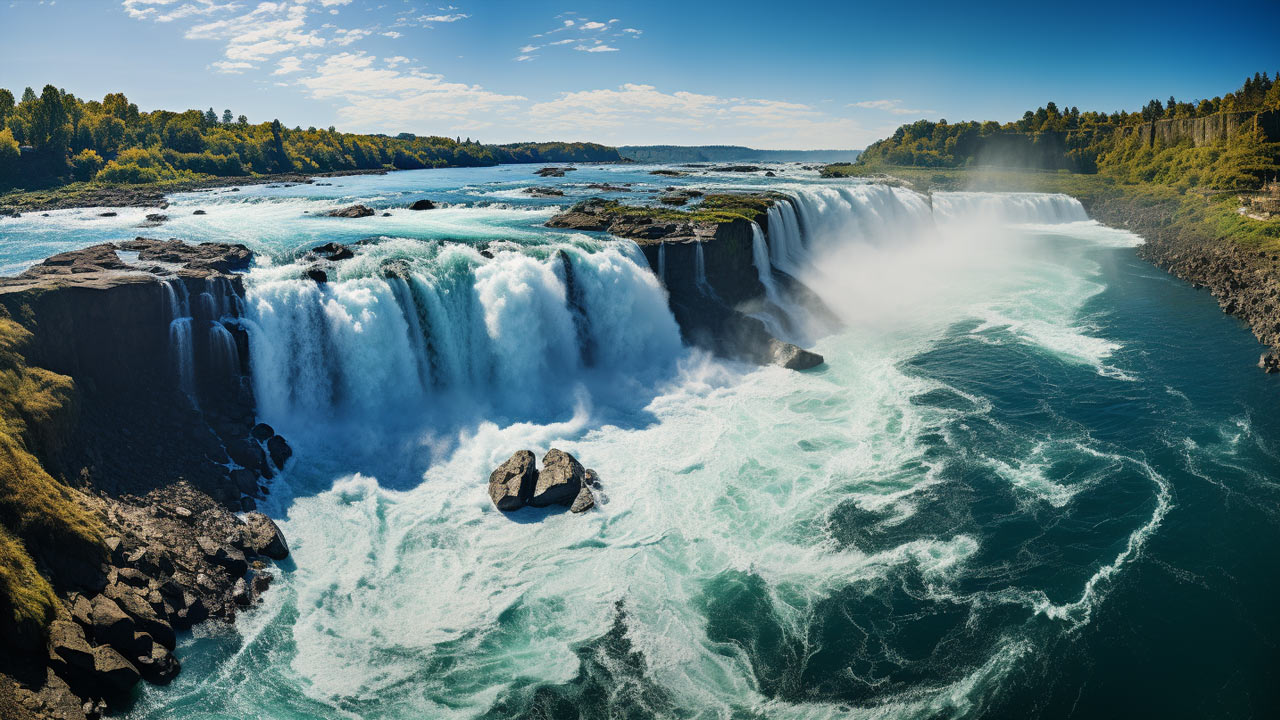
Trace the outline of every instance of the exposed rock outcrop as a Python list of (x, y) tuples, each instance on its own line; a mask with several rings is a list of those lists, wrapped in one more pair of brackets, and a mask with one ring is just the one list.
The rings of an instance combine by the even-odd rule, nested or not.
[[(66, 402), (31, 420), (25, 443), (48, 472), (71, 488), (68, 495), (91, 514), (101, 534), (100, 558), (73, 547), (32, 547), (41, 572), (54, 588), (59, 603), (44, 656), (4, 656), (0, 670), (20, 680), (18, 692), (28, 707), (62, 718), (93, 714), (122, 702), (139, 679), (162, 684), (171, 680), (181, 667), (172, 653), (178, 632), (210, 617), (230, 619), (268, 585), (261, 570), (266, 560), (287, 557), (288, 547), (270, 519), (250, 516), (252, 527), (233, 513), (252, 509), (266, 481), (288, 460), (288, 446), (270, 427), (256, 423), (254, 397), (247, 376), (248, 337), (239, 327), (244, 290), (237, 272), (249, 268), (253, 256), (244, 246), (223, 244), (188, 245), (141, 238), (57, 255), (14, 278), (0, 278), (0, 314), (24, 325), (32, 335), (20, 350), (27, 365), (71, 378)], [(189, 332), (179, 359), (172, 342), (176, 327)]]
[(435, 203), (428, 199), (419, 199), (408, 206), (408, 209), (415, 211), (422, 211), (435, 209), (437, 207)]
[(534, 454), (528, 450), (517, 451), (490, 475), (488, 488), (490, 498), (498, 509), (507, 512), (517, 510), (527, 505), (533, 507), (568, 506), (571, 513), (582, 513), (595, 506), (595, 498), (589, 486), (598, 484), (598, 477), (594, 470), (587, 470), (569, 453), (553, 448), (544, 455), (541, 471), (536, 468)]
[(545, 507), (553, 505), (569, 505), (574, 501), (583, 485), (584, 467), (572, 456), (558, 449), (553, 448), (544, 456), (541, 469), (538, 473), (533, 493), (529, 500), (529, 504), (535, 507)]
[(538, 476), (534, 454), (527, 450), (520, 450), (491, 473), (488, 486), (490, 498), (498, 509), (504, 511), (513, 511), (525, 506), (532, 496)]
[(375, 214), (374, 210), (362, 204), (357, 204), (351, 206), (326, 213), (327, 216), (341, 218), (361, 218), (371, 216)]

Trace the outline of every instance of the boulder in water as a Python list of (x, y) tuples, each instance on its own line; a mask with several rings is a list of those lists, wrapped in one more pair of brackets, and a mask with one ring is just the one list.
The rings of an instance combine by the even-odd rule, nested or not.
[(192, 212), (193, 215), (205, 215), (208, 213), (204, 210), (202, 209), (198, 209)]
[(251, 434), (254, 439), (264, 442), (275, 434), (274, 429), (269, 424), (263, 423), (258, 423), (251, 429)]
[(285, 439), (279, 435), (274, 435), (266, 441), (267, 451), (270, 457), (272, 464), (278, 469), (283, 469), (286, 462), (292, 455), (292, 450)]
[(803, 349), (793, 344), (780, 341), (776, 339), (771, 339), (769, 350), (772, 363), (793, 370), (805, 370), (824, 364), (824, 359), (821, 355)]
[(496, 507), (503, 511), (512, 511), (523, 507), (532, 497), (539, 474), (536, 468), (534, 454), (527, 450), (519, 450), (514, 455), (492, 472), (489, 481), (489, 495)]
[(339, 261), (354, 258), (354, 253), (350, 248), (340, 243), (333, 242), (329, 242), (312, 249), (312, 252), (321, 259), (332, 261)]
[(320, 284), (327, 283), (327, 272), (316, 264), (306, 269), (305, 276), (315, 282)]
[(436, 205), (431, 200), (425, 199), (420, 199), (409, 205), (408, 209), (415, 211), (422, 211), (435, 209)]
[(543, 458), (543, 467), (537, 476), (537, 480), (529, 504), (536, 507), (544, 507), (557, 504), (566, 505), (573, 503), (583, 485), (585, 469), (573, 456), (553, 447)]
[(595, 506), (595, 498), (590, 488), (585, 483), (579, 490), (570, 507), (570, 512), (575, 514), (584, 512)]
[(352, 206), (327, 213), (328, 217), (349, 218), (359, 218), (371, 216), (375, 214), (374, 210), (362, 204), (357, 204)]

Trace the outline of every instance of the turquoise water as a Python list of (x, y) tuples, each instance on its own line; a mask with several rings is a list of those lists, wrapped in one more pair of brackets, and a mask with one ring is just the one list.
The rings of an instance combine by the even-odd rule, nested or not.
[[(1280, 573), (1274, 378), (1256, 371), (1257, 342), (1210, 299), (1135, 257), (1136, 236), (1092, 224), (1069, 198), (1025, 195), (937, 194), (930, 201), (903, 190), (789, 178), (690, 177), (680, 183), (769, 184), (796, 197), (795, 238), (771, 220), (770, 260), (809, 283), (842, 320), (826, 326), (796, 307), (783, 308), (828, 362), (806, 374), (721, 362), (680, 344), (660, 286), (627, 242), (539, 228), (555, 204), (521, 198), (518, 187), (549, 184), (518, 167), (337, 178), (333, 187), (259, 188), (175, 197), (164, 232), (187, 239), (237, 239), (271, 257), (247, 278), (255, 386), (264, 416), (294, 443), (297, 458), (267, 501), (295, 553), (262, 604), (231, 627), (202, 626), (179, 645), (184, 671), (171, 687), (145, 689), (131, 718), (700, 717), (1260, 717), (1280, 706), (1274, 604)], [(516, 449), (555, 446), (599, 470), (605, 493), (599, 510), (580, 516), (531, 510), (500, 515), (485, 495), (487, 473)], [(57, 247), (138, 233), (135, 220), (75, 212), (0, 221), (6, 267), (18, 267)], [(318, 241), (370, 239), (327, 291), (297, 279), (296, 252)], [(309, 217), (318, 209), (363, 200), (386, 208), (423, 195), (461, 204), (449, 209), (351, 221)], [(561, 182), (670, 182), (631, 168), (592, 168)], [(553, 250), (565, 248), (584, 287), (571, 299)], [(403, 286), (378, 274), (386, 259), (409, 264)], [(210, 215), (175, 219), (197, 205)]]

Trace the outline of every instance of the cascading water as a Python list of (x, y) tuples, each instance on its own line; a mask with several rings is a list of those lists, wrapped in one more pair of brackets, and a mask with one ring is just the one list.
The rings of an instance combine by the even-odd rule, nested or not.
[(664, 242), (659, 244), (658, 253), (658, 277), (661, 283), (666, 284), (666, 255), (665, 251), (666, 243)]
[(504, 250), (489, 260), (469, 246), (434, 243), (406, 263), (404, 272), (366, 275), (323, 286), (290, 278), (256, 280), (248, 287), (248, 329), (254, 349), (253, 380), (263, 414), (278, 418), (333, 417), (380, 413), (392, 408), (421, 408), (429, 414), (450, 404), (545, 419), (574, 410), (573, 385), (611, 377), (629, 383), (661, 373), (681, 354), (679, 335), (656, 278), (637, 262), (638, 248), (612, 245), (587, 251), (569, 246), (533, 254)]
[(707, 279), (704, 246), (702, 242), (695, 242), (695, 283), (697, 287), (703, 294), (715, 298), (715, 294)]
[(174, 280), (162, 284), (165, 291), (169, 313), (169, 344), (180, 389), (190, 398), (193, 404), (197, 404), (194, 361), (194, 346), (192, 334), (193, 319), (190, 311), (189, 296), (185, 283), (180, 280)]

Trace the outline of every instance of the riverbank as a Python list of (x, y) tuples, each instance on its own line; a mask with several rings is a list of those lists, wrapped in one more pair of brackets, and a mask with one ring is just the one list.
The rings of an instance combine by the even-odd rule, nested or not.
[(1121, 184), (1101, 175), (987, 169), (969, 170), (847, 165), (828, 165), (823, 174), (827, 177), (862, 177), (878, 181), (902, 184), (925, 194), (935, 191), (1010, 191), (1063, 193), (1079, 199), (1091, 217), (1104, 224), (1129, 230), (1143, 237), (1146, 243), (1137, 250), (1140, 256), (1194, 286), (1210, 291), (1224, 312), (1239, 317), (1268, 349), (1258, 364), (1268, 372), (1280, 371), (1280, 264), (1280, 219), (1257, 219), (1240, 212), (1248, 193), (1200, 192), (1166, 186)]
[(166, 181), (133, 185), (115, 185), (92, 182), (81, 182), (44, 189), (16, 191), (0, 194), (0, 215), (12, 215), (31, 212), (92, 207), (164, 207), (166, 196), (176, 193), (218, 188), (268, 184), (310, 184), (318, 178), (358, 175), (383, 175), (393, 171), (388, 169), (352, 170), (310, 174), (292, 173), (246, 176), (222, 177), (210, 176), (195, 180)]

